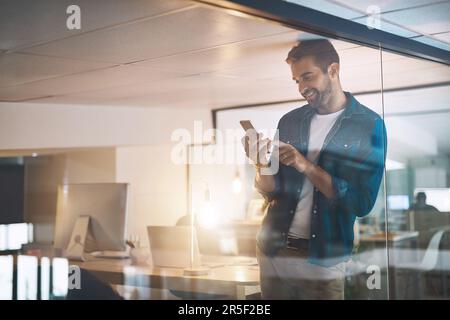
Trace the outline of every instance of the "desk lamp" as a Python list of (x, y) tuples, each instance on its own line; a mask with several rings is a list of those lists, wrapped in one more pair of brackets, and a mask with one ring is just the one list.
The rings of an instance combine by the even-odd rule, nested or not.
[[(195, 240), (195, 225), (196, 215), (192, 209), (192, 201), (191, 199), (189, 208), (191, 215), (190, 228), (191, 232), (190, 243), (190, 267), (184, 269), (184, 276), (197, 276), (206, 275), (210, 273), (210, 268), (198, 265), (194, 265), (194, 252), (196, 243)], [(210, 199), (209, 188), (207, 187), (205, 194), (205, 203), (209, 203)]]

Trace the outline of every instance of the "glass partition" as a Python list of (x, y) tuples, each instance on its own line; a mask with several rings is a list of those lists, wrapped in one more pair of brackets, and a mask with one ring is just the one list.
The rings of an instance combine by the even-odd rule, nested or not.
[(450, 195), (449, 165), (450, 145), (448, 138), (450, 134), (450, 111), (449, 106), (450, 94), (448, 82), (450, 71), (448, 66), (409, 57), (399, 56), (395, 63), (383, 62), (385, 120), (388, 132), (388, 158), (393, 160), (393, 166), (387, 168), (387, 224), (389, 238), (389, 266), (393, 273), (391, 291), (391, 298), (396, 299), (449, 299), (448, 281), (448, 272), (450, 265), (449, 255)]
[[(379, 17), (363, 10), (343, 6), (343, 1), (280, 1), (281, 9), (306, 6), (359, 23), (347, 24), (330, 16), (319, 23), (311, 10), (305, 10), (304, 21), (268, 21), (260, 10), (223, 10), (232, 2), (223, 0), (220, 8), (179, 0), (128, 3), (126, 15), (118, 2), (106, 10), (86, 1), (83, 12), (99, 15), (72, 36), (43, 30), (58, 30), (58, 21), (37, 19), (26, 25), (43, 32), (25, 32), (27, 37), (0, 42), (0, 66), (5, 67), (0, 84), (0, 119), (8, 119), (0, 146), (0, 199), (17, 199), (13, 212), (3, 204), (0, 230), (0, 299), (327, 299), (364, 300), (448, 298), (450, 211), (450, 90), (448, 66), (382, 50), (376, 39), (385, 39), (393, 49), (409, 43), (423, 57), (434, 53), (433, 49), (405, 39), (396, 47), (390, 34), (369, 38), (372, 34), (397, 29), (397, 35), (420, 37), (414, 31), (392, 24), (377, 25)], [(91, 191), (94, 185), (103, 184), (127, 184), (122, 194)], [(16, 197), (10, 197), (12, 164), (19, 168)], [(85, 187), (90, 201), (68, 190)], [(61, 208), (70, 213), (69, 222), (56, 218)], [(270, 20), (289, 19), (275, 13)], [(34, 9), (48, 12), (50, 4)], [(442, 50), (435, 54), (443, 62)], [(312, 32), (295, 30), (293, 25)], [(357, 37), (358, 43), (344, 40)], [(104, 201), (105, 212), (98, 207)]]
[[(322, 168), (331, 176), (335, 176), (353, 184), (353, 191), (348, 191), (347, 197), (366, 197), (367, 202), (355, 199), (349, 203), (351, 210), (341, 203), (332, 214), (343, 217), (347, 215), (355, 219), (355, 223), (347, 222), (353, 229), (339, 234), (338, 228), (346, 228), (338, 218), (334, 217), (327, 221), (326, 204), (315, 201), (310, 213), (312, 218), (320, 209), (320, 222), (315, 222), (313, 217), (310, 223), (328, 224), (325, 232), (338, 242), (341, 236), (353, 240), (351, 251), (343, 264), (335, 264), (326, 271), (342, 267), (344, 278), (344, 299), (389, 299), (390, 273), (387, 246), (387, 226), (385, 222), (385, 197), (384, 180), (380, 181), (384, 171), (382, 158), (385, 153), (386, 134), (382, 130), (374, 131), (373, 123), (361, 123), (359, 118), (348, 116), (351, 120), (341, 120), (337, 130), (330, 133), (328, 146), (320, 146), (321, 152), (314, 165)], [(286, 128), (286, 121), (280, 122), (281, 118), (288, 118), (308, 103), (300, 93), (306, 87), (291, 80), (291, 84), (286, 83), (286, 91), (295, 90), (298, 97), (286, 102), (269, 103), (215, 111), (218, 131), (232, 130), (239, 131), (234, 141), (228, 141), (228, 146), (241, 145), (240, 138), (245, 134), (239, 124), (240, 120), (250, 120), (256, 129), (270, 139), (281, 137), (281, 141), (294, 145), (305, 157), (310, 156), (307, 149), (302, 149), (301, 145), (302, 141), (314, 145), (314, 140), (308, 140), (308, 136), (317, 138), (317, 133), (321, 130), (313, 125), (313, 129), (302, 131), (302, 117), (298, 118), (293, 126)], [(330, 40), (340, 57), (339, 81), (344, 92), (348, 92), (364, 107), (358, 106), (363, 112), (381, 120), (384, 118), (383, 110), (381, 66), (381, 51), (336, 40)], [(284, 277), (296, 285), (282, 286), (278, 293), (280, 298), (291, 299), (307, 296), (309, 281), (327, 282), (310, 273), (320, 263), (309, 263), (310, 256), (297, 256), (293, 247), (294, 253), (286, 250), (274, 258), (260, 257), (260, 270), (264, 276), (276, 278), (275, 283)], [(255, 181), (255, 166), (245, 160), (245, 151), (240, 147), (237, 158), (238, 166), (243, 185), (242, 197), (237, 200), (228, 195), (230, 201), (240, 201), (245, 212), (240, 216), (262, 222), (261, 231), (268, 225), (270, 219), (276, 219), (274, 212), (278, 201), (282, 203), (292, 190), (293, 186), (284, 186), (281, 192), (273, 198), (269, 198), (259, 190)], [(314, 243), (314, 237), (319, 237), (326, 243), (327, 234), (313, 234), (321, 227), (309, 224), (308, 236), (296, 236), (295, 230), (310, 217), (300, 217), (302, 204), (308, 198), (306, 193), (298, 197), (294, 217), (283, 216), (291, 226), (287, 231), (288, 242), (292, 238), (306, 238), (309, 243)], [(280, 64), (280, 75), (269, 79), (274, 82), (292, 79), (296, 71), (286, 63), (284, 67)], [(296, 40), (319, 39), (320, 37), (304, 33), (299, 33)], [(321, 184), (314, 185), (309, 179), (315, 179), (300, 173), (309, 181), (296, 184), (298, 189), (305, 188), (301, 183), (311, 184), (316, 190)], [(313, 297), (316, 299), (327, 299), (329, 292), (325, 288), (322, 293)], [(346, 167), (350, 170), (356, 179), (345, 178)], [(387, 55), (383, 58), (387, 61), (394, 61), (399, 58), (394, 55)], [(285, 56), (296, 42), (284, 46)], [(378, 151), (381, 161), (379, 168), (374, 162)], [(390, 167), (396, 164), (388, 156), (386, 165)], [(340, 141), (343, 148), (349, 147), (348, 153), (339, 151)], [(350, 99), (348, 94), (346, 107), (350, 110)], [(279, 170), (283, 171), (288, 167), (281, 163)], [(284, 171), (281, 179), (290, 180)], [(286, 138), (286, 130), (292, 132), (290, 138)], [(288, 174), (293, 176), (297, 174), (294, 169)], [(275, 268), (268, 267), (268, 260)], [(313, 249), (310, 245), (309, 250), (311, 256)], [(304, 240), (291, 240), (296, 243)], [(327, 249), (333, 251), (333, 245)], [(322, 117), (318, 114), (316, 121)], [(332, 159), (326, 157), (331, 153)], [(334, 161), (332, 167), (328, 162)], [(265, 68), (263, 63), (260, 68)]]

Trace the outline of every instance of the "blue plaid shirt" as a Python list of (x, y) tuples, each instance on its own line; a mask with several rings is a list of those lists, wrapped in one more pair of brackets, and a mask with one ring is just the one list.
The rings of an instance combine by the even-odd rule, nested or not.
[[(317, 165), (331, 175), (336, 196), (330, 200), (316, 188), (314, 189), (308, 259), (310, 263), (326, 266), (331, 266), (348, 259), (353, 249), (355, 219), (366, 215), (371, 211), (376, 199), (384, 171), (385, 151), (387, 147), (386, 130), (382, 118), (376, 113), (361, 104), (349, 93), (345, 92), (347, 100), (345, 108), (326, 137)], [(257, 238), (258, 245), (262, 252), (270, 256), (276, 255), (277, 251), (286, 246), (287, 235), (294, 216), (304, 182), (305, 176), (292, 167), (280, 163), (278, 172), (274, 175), (275, 181), (275, 188), (273, 192), (267, 193), (259, 190), (269, 203), (267, 211)], [(280, 120), (278, 126), (280, 140), (295, 146), (300, 153), (306, 157), (307, 153), (311, 119), (315, 112), (309, 104), (285, 114)]]

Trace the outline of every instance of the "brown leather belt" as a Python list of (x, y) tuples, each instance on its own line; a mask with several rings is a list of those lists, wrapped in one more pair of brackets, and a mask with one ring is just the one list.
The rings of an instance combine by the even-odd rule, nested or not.
[(300, 250), (308, 250), (309, 246), (309, 240), (300, 238), (295, 238), (289, 237), (287, 238), (286, 247), (287, 249)]

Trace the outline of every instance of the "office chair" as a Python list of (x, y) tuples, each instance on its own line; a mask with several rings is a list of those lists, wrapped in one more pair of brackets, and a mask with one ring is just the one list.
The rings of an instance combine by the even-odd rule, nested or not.
[[(416, 285), (417, 285), (416, 290), (417, 298), (422, 299), (422, 284), (424, 273), (437, 269), (439, 261), (442, 266), (442, 287), (444, 296), (446, 296), (447, 290), (447, 275), (443, 261), (443, 257), (440, 258), (439, 252), (444, 235), (450, 231), (450, 228), (447, 227), (436, 232), (432, 237), (428, 245), (423, 258), (419, 261), (414, 261), (399, 263), (395, 263), (395, 270), (415, 275)], [(408, 277), (405, 293), (406, 296), (410, 284), (411, 277)]]

